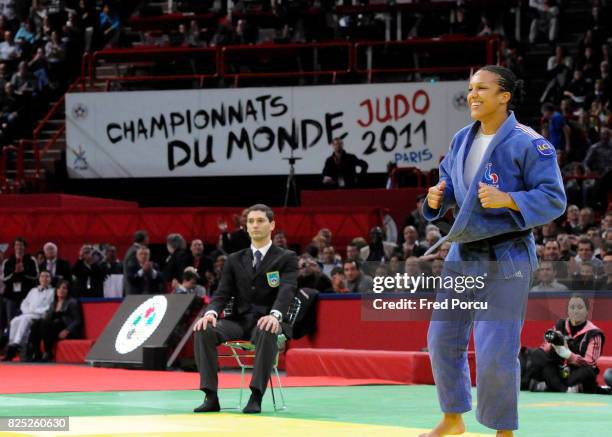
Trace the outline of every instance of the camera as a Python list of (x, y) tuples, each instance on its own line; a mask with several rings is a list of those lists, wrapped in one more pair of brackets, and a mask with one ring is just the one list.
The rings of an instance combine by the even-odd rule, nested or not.
[(557, 346), (563, 346), (564, 344), (564, 338), (562, 334), (552, 329), (550, 329), (545, 332), (544, 338), (546, 342)]

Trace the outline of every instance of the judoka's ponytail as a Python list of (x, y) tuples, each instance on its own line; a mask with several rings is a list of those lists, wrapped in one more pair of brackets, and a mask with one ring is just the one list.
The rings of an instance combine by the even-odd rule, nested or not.
[(509, 92), (511, 95), (511, 99), (508, 103), (508, 109), (513, 109), (515, 103), (523, 100), (523, 90), (524, 82), (522, 79), (518, 79), (514, 73), (509, 69), (505, 67), (494, 65), (488, 65), (481, 68), (479, 71), (488, 71), (497, 75), (499, 78), (497, 82), (503, 92)]

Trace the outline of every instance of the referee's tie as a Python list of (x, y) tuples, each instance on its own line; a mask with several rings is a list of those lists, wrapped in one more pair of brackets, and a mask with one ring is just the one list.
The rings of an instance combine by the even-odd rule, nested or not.
[(254, 253), (255, 259), (254, 271), (258, 271), (261, 263), (262, 257), (262, 253), (258, 250), (257, 249)]

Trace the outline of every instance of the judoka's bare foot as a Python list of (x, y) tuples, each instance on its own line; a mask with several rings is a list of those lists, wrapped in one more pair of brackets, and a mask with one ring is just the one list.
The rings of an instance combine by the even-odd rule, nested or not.
[(462, 418), (462, 414), (447, 414), (445, 413), (443, 418), (440, 422), (432, 431), (428, 433), (422, 434), (418, 437), (441, 437), (451, 435), (462, 435), (465, 431), (465, 425)]
[(512, 437), (514, 436), (513, 431), (505, 430), (498, 430), (496, 434), (496, 437)]

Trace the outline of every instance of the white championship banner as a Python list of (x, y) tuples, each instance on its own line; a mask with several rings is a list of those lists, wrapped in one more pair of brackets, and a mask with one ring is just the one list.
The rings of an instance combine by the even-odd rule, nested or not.
[(467, 89), (466, 81), (456, 82), (376, 84), (259, 88), (90, 93), (74, 93), (66, 95), (67, 170), (71, 178), (192, 177), (258, 175), (286, 175), (289, 168), (286, 158), (292, 155), (301, 159), (296, 164), (296, 174), (321, 174), (326, 158), (332, 154), (331, 142), (334, 137), (343, 137), (345, 150), (368, 162), (370, 172), (386, 172), (387, 162), (396, 162), (400, 167), (413, 166), (425, 170), (437, 167), (441, 156), (447, 152), (452, 137), (457, 130), (471, 122), (466, 102)]

